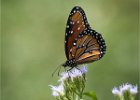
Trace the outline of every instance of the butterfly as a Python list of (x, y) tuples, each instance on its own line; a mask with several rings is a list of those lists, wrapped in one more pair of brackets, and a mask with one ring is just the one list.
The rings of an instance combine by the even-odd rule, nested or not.
[(106, 51), (106, 46), (105, 41), (100, 33), (99, 33), (92, 29), (91, 28), (88, 22), (84, 11), (81, 7), (77, 6), (75, 6), (70, 13), (67, 23), (66, 27), (65, 36), (65, 52), (67, 60), (64, 64), (62, 64), (63, 67), (67, 67), (67, 66), (72, 68), (77, 66), (78, 65), (87, 63), (96, 61), (103, 57)]

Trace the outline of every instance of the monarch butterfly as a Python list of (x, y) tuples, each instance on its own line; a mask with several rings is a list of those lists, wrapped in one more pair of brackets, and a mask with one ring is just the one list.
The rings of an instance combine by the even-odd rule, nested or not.
[(98, 60), (104, 56), (106, 49), (106, 45), (104, 40), (101, 34), (92, 29), (91, 28), (88, 22), (84, 11), (81, 7), (77, 6), (75, 6), (70, 13), (67, 23), (66, 27), (65, 36), (65, 52), (67, 60), (64, 64), (62, 64), (63, 67), (67, 67), (67, 66), (72, 68), (80, 64), (82, 64), (92, 62)]
[[(65, 68), (65, 67), (72, 67), (68, 70), (70, 70), (78, 65), (87, 63), (99, 60), (101, 58), (102, 58), (105, 53), (106, 49), (106, 45), (104, 40), (101, 34), (92, 29), (91, 28), (88, 22), (84, 11), (81, 7), (77, 6), (75, 6), (70, 13), (67, 23), (66, 27), (65, 36), (65, 52), (67, 60), (64, 64), (61, 65)], [(57, 66), (57, 69), (53, 72), (52, 77), (58, 68)], [(59, 76), (59, 73), (60, 69), (59, 69), (58, 74)]]

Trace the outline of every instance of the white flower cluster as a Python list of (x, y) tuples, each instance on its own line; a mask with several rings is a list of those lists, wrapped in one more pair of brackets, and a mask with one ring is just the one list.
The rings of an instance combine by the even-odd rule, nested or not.
[(132, 95), (136, 95), (138, 93), (138, 89), (137, 85), (135, 86), (132, 85), (128, 83), (121, 85), (119, 88), (115, 87), (112, 89), (112, 93), (115, 95), (120, 97), (121, 99), (126, 91), (127, 92), (128, 92)]
[(61, 76), (59, 80), (57, 81), (64, 82), (66, 79), (71, 78), (73, 81), (73, 77), (74, 78), (79, 76), (82, 77), (82, 75), (88, 71), (87, 69), (87, 65), (81, 65), (81, 67), (79, 68), (75, 67), (71, 70), (68, 72), (63, 72), (59, 75)]
[(83, 65), (79, 68), (75, 67), (69, 71), (67, 72), (62, 72), (60, 75), (60, 79), (58, 80), (60, 83), (61, 84), (57, 86), (49, 85), (50, 86), (52, 91), (52, 95), (55, 97), (61, 97), (59, 96), (63, 97), (65, 94), (65, 86), (64, 88), (65, 84), (65, 80), (66, 81), (70, 78), (72, 80), (77, 77), (83, 77), (83, 73), (84, 75), (87, 71), (87, 65)]

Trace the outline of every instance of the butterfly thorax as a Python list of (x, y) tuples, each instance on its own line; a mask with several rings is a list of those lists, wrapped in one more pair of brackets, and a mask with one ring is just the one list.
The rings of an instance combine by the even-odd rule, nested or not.
[(73, 58), (72, 60), (68, 60), (63, 64), (61, 65), (64, 67), (68, 67), (66, 66), (73, 67), (77, 66), (77, 64)]

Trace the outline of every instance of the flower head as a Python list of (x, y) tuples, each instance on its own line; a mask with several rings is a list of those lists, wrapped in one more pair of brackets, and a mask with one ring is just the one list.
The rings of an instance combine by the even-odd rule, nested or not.
[(69, 78), (69, 76), (68, 72), (62, 72), (60, 75), (60, 79), (58, 81), (63, 83), (63, 81)]
[(121, 91), (119, 91), (117, 87), (114, 87), (112, 91), (113, 94), (117, 96), (121, 96), (122, 95)]
[(133, 95), (136, 95), (138, 93), (138, 89), (137, 85), (135, 86), (134, 86), (130, 89), (130, 93)]
[(83, 65), (79, 68), (75, 67), (69, 71), (67, 72), (62, 72), (60, 75), (60, 79), (58, 80), (62, 82), (68, 79), (68, 78), (72, 78), (70, 79), (72, 80), (77, 77), (82, 77), (82, 75), (86, 73), (88, 70), (87, 69), (87, 65)]
[(127, 83), (122, 85), (119, 87), (119, 88), (122, 93), (126, 92), (124, 91), (129, 91), (132, 87), (132, 85)]
[(83, 66), (80, 68), (81, 73), (84, 74), (88, 71), (88, 67), (85, 63), (85, 65), (81, 65)]
[(128, 83), (121, 85), (119, 88), (115, 87), (112, 89), (112, 93), (116, 96), (120, 97), (118, 98), (123, 98), (123, 100), (127, 100), (124, 98), (134, 98), (134, 94), (135, 96), (138, 92), (138, 88), (136, 84), (136, 86), (134, 86)]
[(55, 97), (59, 96), (63, 96), (64, 94), (64, 89), (63, 84), (61, 84), (58, 86), (48, 85), (50, 86), (52, 91), (53, 91), (52, 95)]
[(80, 98), (82, 98), (83, 91), (85, 87), (85, 76), (87, 75), (85, 75), (87, 71), (87, 66), (83, 65), (84, 66), (78, 67), (77, 66), (66, 72), (62, 72), (60, 75), (60, 79), (58, 80), (60, 84), (59, 86), (54, 86), (50, 85), (52, 91), (53, 91), (52, 95), (53, 93), (53, 96), (57, 98), (57, 100), (75, 100), (73, 99), (77, 96), (76, 95)]

